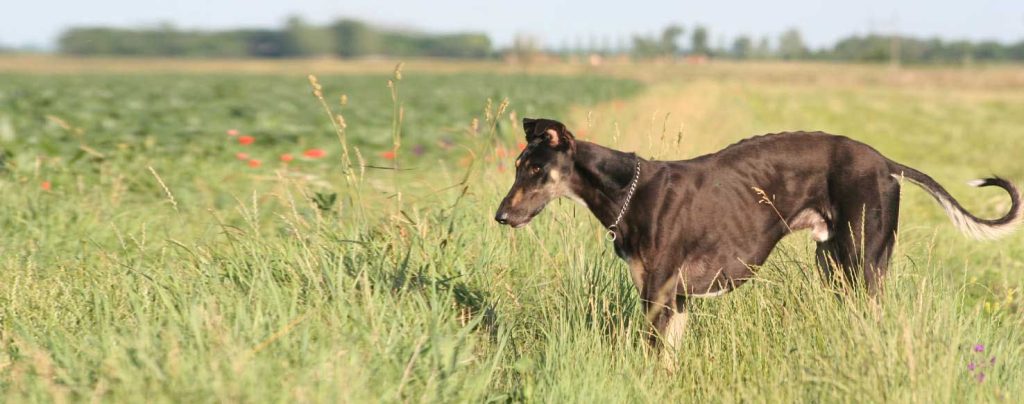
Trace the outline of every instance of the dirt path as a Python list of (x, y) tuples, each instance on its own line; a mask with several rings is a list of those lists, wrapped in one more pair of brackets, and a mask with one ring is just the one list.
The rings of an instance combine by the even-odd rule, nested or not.
[(583, 137), (623, 150), (635, 151), (646, 158), (667, 159), (683, 159), (713, 151), (743, 137), (751, 135), (749, 125), (749, 111), (744, 110), (741, 103), (730, 102), (741, 94), (737, 86), (708, 79), (700, 79), (690, 83), (679, 81), (653, 84), (641, 94), (631, 99), (608, 102), (589, 109), (576, 108), (571, 113), (569, 123)]

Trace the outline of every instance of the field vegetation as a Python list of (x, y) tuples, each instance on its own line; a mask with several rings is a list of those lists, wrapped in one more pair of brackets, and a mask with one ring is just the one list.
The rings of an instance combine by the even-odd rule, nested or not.
[(493, 223), (493, 212), (510, 183), (524, 116), (557, 118), (569, 124), (578, 137), (660, 159), (692, 158), (756, 134), (798, 129), (823, 130), (865, 141), (893, 159), (933, 175), (971, 210), (989, 218), (1004, 213), (1009, 200), (999, 191), (971, 189), (963, 182), (995, 173), (1022, 183), (1024, 172), (1020, 159), (1024, 117), (1024, 71), (1018, 67), (906, 68), (828, 64), (716, 63), (698, 66), (659, 64), (509, 67), (491, 63), (411, 62), (398, 72), (378, 62), (336, 66), (326, 62), (201, 62), (177, 72), (162, 63), (135, 61), (136, 73), (126, 73), (116, 60), (61, 64), (38, 59), (0, 61), (0, 288), (0, 397), (7, 402), (57, 401), (628, 402), (699, 401), (1014, 402), (1024, 395), (1023, 235), (994, 242), (966, 241), (924, 191), (904, 187), (899, 242), (885, 297), (875, 302), (853, 291), (841, 299), (822, 287), (806, 233), (788, 237), (749, 285), (721, 298), (696, 301), (676, 373), (665, 372), (643, 342), (648, 329), (624, 264), (613, 255), (600, 226), (584, 208), (567, 201), (554, 202), (528, 227), (514, 231)]

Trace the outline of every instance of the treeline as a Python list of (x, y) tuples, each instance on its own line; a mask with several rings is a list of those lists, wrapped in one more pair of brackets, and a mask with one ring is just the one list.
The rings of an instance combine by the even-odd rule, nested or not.
[(962, 40), (948, 41), (936, 38), (924, 39), (906, 36), (876, 34), (843, 38), (830, 48), (811, 49), (805, 42), (800, 32), (795, 29), (786, 30), (776, 37), (764, 36), (757, 38), (749, 36), (739, 36), (728, 42), (719, 40), (717, 46), (710, 44), (711, 33), (706, 27), (696, 25), (690, 33), (681, 26), (673, 25), (665, 28), (659, 36), (653, 37), (634, 36), (631, 54), (637, 58), (671, 57), (691, 55), (723, 58), (744, 59), (825, 60), (859, 62), (889, 62), (915, 64), (938, 63), (942, 64), (965, 63), (976, 61), (1003, 62), (1024, 62), (1024, 40), (1009, 44), (992, 41), (975, 42)]
[(973, 61), (1024, 62), (1024, 40), (1009, 45), (991, 41), (974, 42), (968, 41), (945, 41), (938, 39), (924, 39), (902, 36), (869, 35), (851, 37), (841, 40), (829, 51), (817, 56), (827, 59), (847, 61), (873, 62), (892, 61), (911, 63), (968, 63)]
[(408, 57), (479, 58), (490, 57), (494, 53), (488, 36), (478, 33), (436, 34), (378, 28), (357, 20), (341, 19), (324, 26), (311, 25), (296, 17), (291, 17), (282, 29), (243, 29), (215, 31), (180, 30), (168, 24), (148, 29), (131, 29), (96, 27), (81, 27), (68, 29), (59, 37), (58, 46), (61, 53), (72, 55), (191, 57), (242, 57), (275, 58), (329, 56), (348, 57), (383, 56)]
[(64, 54), (79, 55), (186, 57), (277, 58), (326, 56), (353, 58), (372, 56), (470, 58), (511, 57), (516, 60), (534, 60), (532, 55), (545, 54), (559, 56), (590, 55), (629, 55), (636, 59), (669, 58), (688, 56), (740, 59), (822, 60), (864, 62), (892, 62), (909, 64), (991, 62), (1024, 62), (1024, 40), (1009, 44), (992, 41), (953, 41), (877, 34), (845, 37), (829, 48), (811, 49), (797, 29), (789, 29), (775, 36), (739, 36), (728, 40), (722, 36), (714, 37), (708, 27), (697, 25), (690, 29), (678, 25), (667, 26), (660, 34), (652, 36), (634, 36), (629, 44), (620, 40), (618, 46), (609, 49), (607, 40), (600, 46), (590, 45), (544, 51), (535, 38), (519, 38), (507, 49), (495, 50), (488, 36), (482, 33), (434, 34), (381, 28), (353, 19), (340, 19), (326, 25), (311, 25), (297, 17), (290, 17), (281, 29), (242, 29), (218, 31), (183, 30), (167, 25), (144, 29), (130, 29), (97, 27), (71, 28), (59, 37), (59, 51)]

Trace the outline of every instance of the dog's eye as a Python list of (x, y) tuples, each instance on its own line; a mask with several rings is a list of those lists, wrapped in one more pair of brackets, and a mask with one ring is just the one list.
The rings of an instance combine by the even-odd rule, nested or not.
[(529, 168), (530, 173), (533, 174), (537, 174), (541, 171), (541, 167), (537, 165), (531, 165)]

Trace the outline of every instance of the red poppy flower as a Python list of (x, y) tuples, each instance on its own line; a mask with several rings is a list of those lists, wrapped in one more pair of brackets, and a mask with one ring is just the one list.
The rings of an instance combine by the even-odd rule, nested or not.
[(326, 156), (326, 152), (322, 149), (307, 149), (303, 154), (305, 157), (310, 158), (317, 159)]
[(227, 135), (234, 137), (235, 136), (239, 135), (239, 131), (236, 129), (230, 129), (226, 131)]
[(249, 155), (247, 153), (239, 152), (235, 154), (236, 159), (241, 160), (247, 160), (249, 159)]
[(256, 159), (250, 159), (248, 162), (249, 167), (256, 168), (260, 167), (261, 163), (261, 161)]
[(50, 181), (43, 181), (41, 184), (41, 189), (45, 191), (50, 191), (52, 186)]
[(396, 155), (394, 151), (387, 151), (380, 153), (380, 156), (385, 159), (391, 160), (395, 159)]
[(294, 157), (290, 154), (286, 153), (280, 156), (280, 161), (287, 163), (293, 161)]
[(238, 139), (238, 143), (242, 145), (249, 145), (253, 143), (254, 143), (255, 139), (254, 137), (247, 135), (243, 135), (245, 136), (239, 136)]

